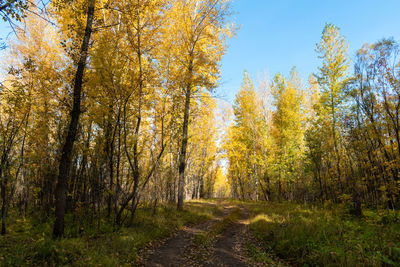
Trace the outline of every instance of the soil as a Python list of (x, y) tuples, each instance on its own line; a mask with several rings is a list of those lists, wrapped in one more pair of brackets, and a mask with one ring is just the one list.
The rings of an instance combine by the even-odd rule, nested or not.
[(241, 220), (237, 221), (224, 231), (222, 232), (220, 236), (217, 240), (214, 246), (214, 254), (208, 266), (234, 266), (240, 267), (251, 266), (244, 254), (244, 251), (241, 245), (240, 238), (242, 235), (242, 233), (246, 231), (246, 226), (248, 223), (248, 218), (249, 216), (247, 211), (241, 206), (241, 211), (242, 216)]

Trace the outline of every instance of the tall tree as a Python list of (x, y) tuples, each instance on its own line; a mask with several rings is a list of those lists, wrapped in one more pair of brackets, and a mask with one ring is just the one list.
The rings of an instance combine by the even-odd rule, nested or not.
[(283, 195), (283, 190), (284, 182), (286, 185), (286, 198), (293, 201), (293, 192), (290, 187), (294, 184), (301, 175), (299, 172), (299, 162), (302, 158), (304, 149), (303, 144), (304, 133), (303, 128), (303, 116), (302, 112), (303, 104), (303, 99), (301, 83), (297, 73), (293, 68), (289, 80), (279, 74), (276, 75), (272, 84), (272, 88), (273, 102), (275, 109), (272, 114), (272, 124), (271, 135), (274, 141), (273, 144), (274, 150), (272, 164), (277, 175), (278, 196), (280, 200)]
[(248, 73), (245, 71), (242, 85), (236, 97), (234, 107), (233, 105), (234, 121), (228, 131), (224, 146), (230, 163), (229, 168), (229, 176), (234, 185), (234, 187), (238, 189), (237, 193), (243, 199), (257, 199), (260, 188), (265, 193), (262, 188), (261, 179), (264, 171), (265, 145), (267, 135), (265, 122), (263, 119), (261, 102), (257, 100), (259, 98), (254, 85)]
[(321, 42), (316, 46), (316, 50), (322, 60), (322, 65), (319, 69), (319, 73), (316, 75), (318, 83), (321, 89), (321, 95), (322, 107), (325, 113), (326, 119), (328, 119), (330, 123), (330, 135), (332, 139), (336, 168), (336, 173), (339, 189), (342, 193), (343, 191), (342, 177), (341, 171), (340, 136), (340, 132), (338, 128), (339, 110), (343, 102), (344, 96), (344, 87), (348, 80), (347, 71), (349, 67), (349, 60), (347, 54), (348, 45), (346, 43), (345, 39), (340, 35), (339, 28), (331, 24), (326, 24), (322, 34)]
[(226, 48), (226, 40), (231, 34), (232, 28), (226, 23), (226, 19), (229, 14), (229, 2), (226, 0), (214, 0), (210, 1), (202, 0), (178, 0), (174, 2), (174, 7), (171, 18), (174, 23), (170, 33), (173, 38), (174, 45), (171, 51), (178, 62), (183, 64), (177, 68), (183, 69), (183, 73), (178, 74), (181, 78), (178, 84), (183, 92), (184, 98), (183, 122), (178, 167), (179, 173), (177, 210), (183, 210), (185, 179), (186, 157), (188, 141), (188, 132), (191, 101), (192, 96), (201, 88), (205, 88), (210, 90), (216, 86), (219, 73), (219, 63)]
[(62, 147), (62, 152), (59, 164), (59, 169), (58, 178), (55, 196), (56, 197), (55, 208), (55, 215), (56, 219), (54, 224), (53, 233), (54, 237), (59, 237), (63, 235), (64, 231), (64, 219), (66, 207), (66, 194), (68, 183), (69, 173), (71, 165), (72, 151), (76, 137), (80, 114), (81, 114), (81, 103), (83, 79), (88, 53), (90, 37), (91, 37), (94, 18), (95, 0), (87, 0), (87, 17), (86, 26), (80, 51), (78, 64), (74, 79), (73, 92), (73, 100), (72, 109), (70, 115), (70, 120), (65, 141)]

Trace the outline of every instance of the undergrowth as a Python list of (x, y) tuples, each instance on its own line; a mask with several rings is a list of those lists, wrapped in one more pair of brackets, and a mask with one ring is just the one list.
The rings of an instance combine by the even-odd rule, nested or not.
[[(250, 221), (250, 229), (256, 238), (262, 241), (265, 246), (265, 252), (269, 251), (283, 259), (288, 261), (297, 266), (399, 266), (400, 258), (400, 226), (399, 213), (391, 211), (379, 211), (365, 210), (362, 218), (352, 217), (346, 209), (340, 206), (332, 207), (321, 207), (288, 203), (245, 203), (252, 212), (252, 217)], [(263, 258), (265, 253), (255, 252), (255, 257)]]
[(41, 216), (19, 217), (15, 211), (10, 211), (9, 227), (7, 235), (0, 237), (0, 266), (105, 266), (132, 266), (140, 260), (140, 250), (149, 245), (156, 240), (168, 236), (176, 229), (186, 224), (198, 223), (209, 219), (222, 212), (215, 203), (204, 201), (192, 201), (185, 203), (185, 211), (176, 211), (175, 206), (159, 207), (155, 216), (151, 207), (142, 207), (138, 210), (133, 222), (130, 226), (123, 227), (119, 229), (114, 228), (112, 222), (102, 219), (106, 216), (101, 216), (101, 220), (90, 225), (85, 217), (77, 219), (70, 215), (66, 219), (66, 237), (56, 240), (52, 239), (52, 220)]

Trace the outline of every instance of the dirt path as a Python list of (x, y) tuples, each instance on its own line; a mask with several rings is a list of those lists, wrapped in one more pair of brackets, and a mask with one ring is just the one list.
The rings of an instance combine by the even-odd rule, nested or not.
[(184, 266), (191, 266), (187, 264), (188, 260), (187, 255), (192, 246), (192, 240), (195, 235), (204, 232), (206, 232), (223, 217), (227, 215), (228, 212), (225, 208), (223, 213), (215, 218), (199, 224), (190, 226), (184, 226), (181, 230), (177, 231), (174, 235), (163, 242), (159, 247), (153, 248), (153, 250), (145, 262), (144, 266), (152, 267), (165, 266), (171, 267)]
[(231, 225), (226, 230), (221, 233), (214, 246), (214, 252), (208, 266), (235, 266), (239, 267), (250, 266), (250, 265), (244, 255), (240, 240), (246, 230), (246, 224), (248, 224), (249, 215), (247, 210), (241, 207), (241, 219), (235, 222)]
[(241, 206), (241, 218), (233, 222), (225, 229), (209, 242), (212, 242), (205, 247), (201, 247), (193, 241), (194, 237), (201, 233), (206, 234), (233, 211), (236, 206), (231, 206), (224, 203), (224, 211), (222, 215), (203, 223), (193, 226), (188, 226), (178, 231), (157, 248), (154, 248), (153, 252), (148, 258), (144, 266), (205, 266), (252, 266), (246, 262), (245, 257), (240, 255), (244, 254), (239, 242), (241, 234), (245, 231), (246, 227), (245, 225), (248, 219), (248, 212)]

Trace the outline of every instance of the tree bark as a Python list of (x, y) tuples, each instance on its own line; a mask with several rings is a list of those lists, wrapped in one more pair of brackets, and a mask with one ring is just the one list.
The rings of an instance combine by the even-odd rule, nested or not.
[[(6, 233), (6, 221), (5, 223), (6, 215), (6, 183), (5, 178), (6, 180), (5, 176), (1, 181), (1, 187), (0, 185), (1, 193), (2, 204), (1, 211), (1, 222), (2, 220), (1, 227), (1, 235), (5, 235)], [(0, 176), (1, 178), (1, 173)]]
[(85, 68), (87, 59), (87, 53), (92, 30), (93, 19), (94, 17), (95, 0), (88, 0), (87, 20), (83, 42), (81, 47), (80, 56), (75, 76), (73, 92), (73, 106), (70, 115), (70, 121), (66, 138), (62, 150), (61, 158), (59, 164), (59, 172), (55, 195), (56, 200), (55, 207), (55, 215), (56, 219), (54, 224), (53, 233), (54, 237), (61, 237), (64, 233), (64, 218), (66, 207), (66, 191), (68, 182), (69, 170), (71, 165), (72, 151), (75, 140), (81, 111), (80, 109), (83, 78)]
[(187, 147), (188, 139), (188, 133), (189, 117), (190, 109), (191, 87), (191, 77), (193, 69), (192, 62), (190, 62), (189, 67), (189, 79), (188, 84), (186, 90), (185, 103), (184, 118), (183, 127), (182, 140), (182, 144), (179, 159), (179, 170), (178, 193), (178, 197), (177, 210), (183, 210), (184, 193), (185, 179), (186, 156)]

